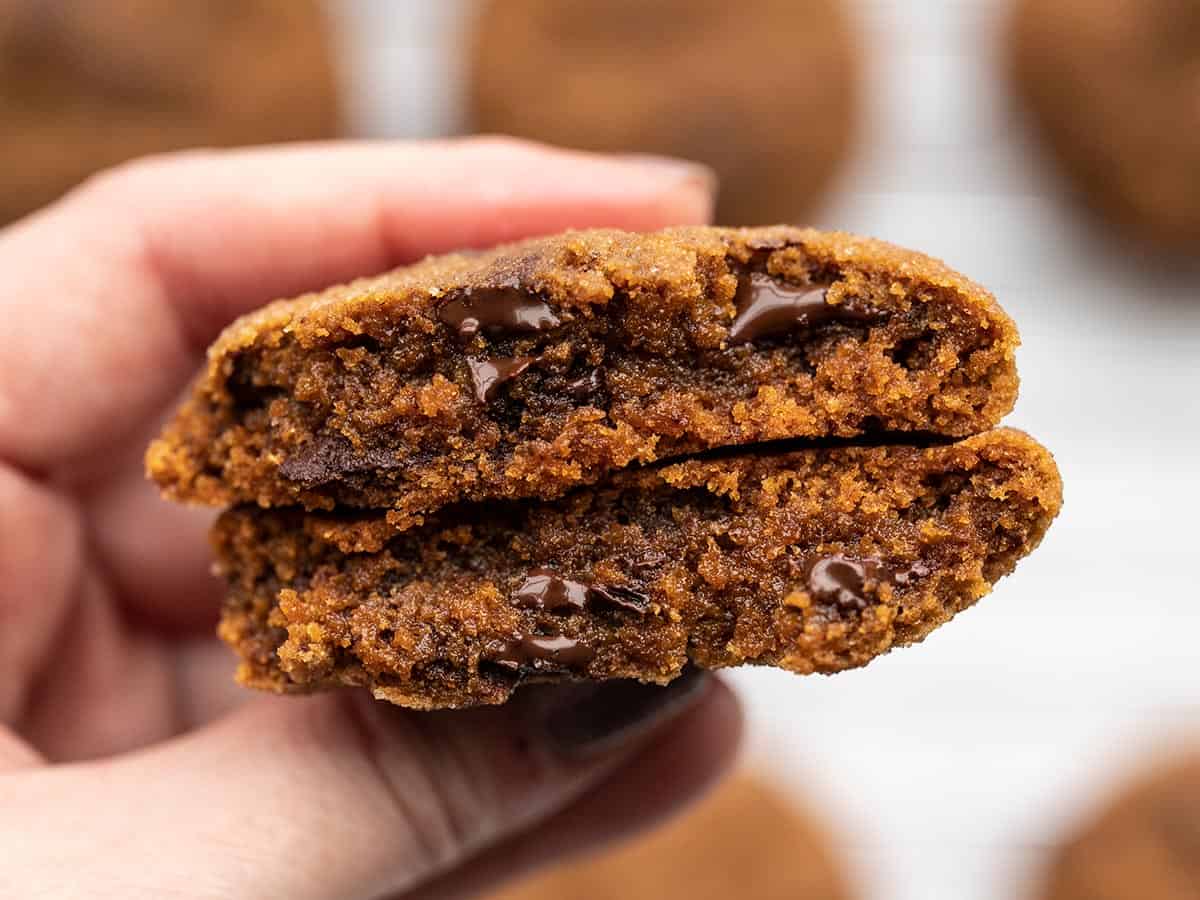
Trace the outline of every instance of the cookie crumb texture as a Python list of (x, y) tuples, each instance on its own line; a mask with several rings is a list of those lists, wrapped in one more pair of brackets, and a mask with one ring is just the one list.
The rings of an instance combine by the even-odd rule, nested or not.
[(855, 896), (834, 845), (822, 824), (787, 795), (787, 791), (751, 774), (741, 773), (724, 783), (681, 817), (614, 851), (561, 866), (494, 896), (493, 900), (680, 900), (847, 900)]
[(988, 292), (932, 259), (873, 240), (788, 227), (749, 229), (683, 228), (648, 234), (601, 231), (570, 233), (478, 253), (445, 256), (316, 295), (276, 303), (233, 323), (217, 341), (191, 398), (147, 455), (148, 470), (171, 498), (217, 505), (387, 508), (390, 525), (405, 529), (448, 503), (529, 497), (552, 498), (625, 467), (720, 447), (783, 439), (870, 436), (893, 431), (961, 437), (991, 428), (1014, 405), (1016, 328)]
[(1127, 788), (1054, 853), (1039, 900), (1192, 900), (1200, 895), (1200, 757), (1192, 753), (1154, 771)]
[(469, 505), (443, 510), (422, 526), (398, 533), (382, 513), (330, 514), (242, 507), (223, 514), (213, 532), (220, 568), (230, 587), (220, 632), (242, 657), (238, 679), (250, 686), (281, 692), (300, 692), (342, 685), (368, 686), (378, 698), (420, 709), (503, 703), (522, 682), (621, 677), (665, 684), (690, 662), (708, 668), (762, 663), (801, 673), (831, 673), (865, 664), (894, 646), (914, 643), (976, 600), (1038, 544), (1059, 508), (1062, 488), (1051, 456), (1023, 432), (999, 430), (941, 446), (851, 446), (765, 454), (741, 453), (619, 473), (601, 487), (579, 489), (554, 502)]
[(1018, 0), (1011, 25), (1010, 51), (1016, 91), (1045, 139), (1047, 149), (1087, 202), (1116, 224), (1150, 244), (1180, 252), (1200, 249), (1200, 3), (1190, 0)]

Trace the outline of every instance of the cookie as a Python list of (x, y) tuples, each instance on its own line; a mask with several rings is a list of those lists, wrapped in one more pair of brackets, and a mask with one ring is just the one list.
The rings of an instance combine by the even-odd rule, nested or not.
[(0, 224), (52, 201), (93, 172), (140, 155), (185, 147), (237, 145), (332, 137), (340, 131), (339, 96), (327, 24), (317, 0), (208, 0), (183, 4), (169, 0), (126, 0), (116, 3), (87, 0), (1, 0), (0, 5), (0, 119), (5, 137), (0, 143)]
[(786, 227), (737, 230), (695, 227), (644, 234), (604, 231), (569, 233), (474, 254), (449, 255), (297, 300), (277, 302), (232, 324), (216, 342), (191, 397), (146, 456), (149, 473), (173, 499), (212, 504), (388, 509), (388, 524), (408, 528), (439, 507), (458, 502), (557, 496), (627, 466), (715, 448), (780, 439), (873, 436), (886, 432), (960, 437), (991, 428), (1012, 406), (1017, 392), (1015, 326), (984, 289), (925, 256), (867, 239)]
[(1119, 227), (1151, 244), (1187, 251), (1200, 248), (1200, 5), (1194, 0), (1106, 0), (1100, 9), (1093, 0), (1018, 0), (1012, 23), (1011, 54), (1016, 90), (1041, 134), (1048, 151), (1085, 200)]
[(754, 774), (742, 773), (731, 778), (683, 816), (625, 846), (596, 857), (567, 864), (494, 896), (493, 900), (704, 900), (848, 900), (855, 895), (824, 827), (780, 788)]
[(1190, 755), (1156, 771), (1128, 787), (1098, 815), (1056, 851), (1039, 900), (1192, 900), (1200, 895), (1200, 756)]
[(674, 0), (488, 0), (475, 22), (471, 69), (468, 80), (471, 123), (476, 130), (511, 134), (587, 150), (662, 154), (704, 161), (715, 169), (722, 182), (716, 219), (727, 226), (769, 221), (795, 222), (811, 211), (850, 152), (858, 117), (859, 57), (842, 0)]
[(379, 699), (423, 709), (503, 703), (522, 682), (621, 678), (666, 684), (690, 664), (709, 669), (746, 664), (769, 665), (799, 673), (830, 673), (863, 665), (893, 647), (915, 643), (975, 601), (1038, 544), (1061, 504), (1061, 483), (1051, 455), (1021, 431), (996, 430), (953, 443), (925, 447), (901, 444), (737, 451), (618, 473), (601, 485), (579, 489), (556, 501), (467, 504), (442, 509), (421, 526), (398, 532), (383, 512), (313, 512), (239, 507), (220, 516), (213, 535), (219, 570), (230, 586), (219, 633), (242, 657), (238, 679), (248, 686), (280, 692), (303, 692), (339, 686), (367, 686)]

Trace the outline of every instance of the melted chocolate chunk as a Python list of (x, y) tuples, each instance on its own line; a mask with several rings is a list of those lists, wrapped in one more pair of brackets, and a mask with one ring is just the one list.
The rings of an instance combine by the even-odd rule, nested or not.
[(487, 660), (503, 668), (518, 671), (529, 669), (536, 671), (548, 668), (553, 669), (582, 670), (595, 658), (595, 652), (579, 640), (559, 635), (542, 636), (523, 636), (505, 641), (494, 651), (488, 655)]
[(583, 583), (562, 578), (552, 570), (540, 568), (531, 571), (512, 596), (518, 607), (550, 611), (569, 609), (584, 611), (589, 606), (588, 586)]
[(392, 452), (384, 449), (370, 449), (358, 452), (349, 441), (340, 435), (319, 435), (285, 459), (279, 468), (280, 476), (309, 488), (335, 481), (348, 476), (401, 467), (401, 463)]
[(843, 609), (865, 610), (870, 604), (865, 589), (867, 581), (880, 581), (881, 564), (879, 560), (873, 559), (855, 560), (838, 555), (821, 559), (811, 568), (808, 578), (808, 584), (811, 595), (819, 602), (832, 604)]
[(589, 599), (594, 603), (603, 603), (612, 607), (639, 614), (644, 614), (649, 605), (649, 598), (644, 594), (634, 589), (624, 586), (595, 584), (589, 587)]
[(498, 357), (487, 359), (468, 358), (467, 362), (476, 398), (481, 403), (490, 402), (504, 384), (522, 374), (535, 361), (530, 357)]
[(513, 599), (518, 607), (554, 612), (563, 610), (590, 611), (594, 606), (603, 605), (640, 614), (644, 613), (649, 604), (649, 597), (629, 587), (597, 584), (567, 579), (550, 569), (539, 568), (531, 571), (522, 583), (512, 594)]
[(802, 328), (808, 328), (832, 322), (840, 322), (860, 324), (876, 321), (877, 314), (845, 304), (833, 305), (826, 303), (826, 287), (797, 287), (784, 284), (763, 273), (750, 273), (740, 278), (735, 302), (738, 312), (729, 332), (730, 344), (745, 343)]
[(497, 289), (464, 291), (441, 306), (438, 311), (439, 319), (456, 330), (460, 338), (469, 339), (482, 330), (491, 335), (502, 335), (516, 333), (532, 333), (556, 327), (561, 323), (547, 304), (536, 296), (516, 289)]
[(867, 582), (888, 582), (904, 586), (931, 573), (930, 567), (921, 561), (914, 562), (907, 570), (897, 571), (890, 569), (877, 558), (854, 559), (841, 555), (833, 555), (819, 560), (811, 567), (808, 577), (809, 592), (815, 600), (849, 610), (863, 610), (872, 604), (866, 592)]
[(565, 389), (568, 396), (578, 403), (583, 403), (592, 399), (603, 391), (607, 387), (602, 369), (596, 368), (587, 375), (571, 381), (567, 383)]

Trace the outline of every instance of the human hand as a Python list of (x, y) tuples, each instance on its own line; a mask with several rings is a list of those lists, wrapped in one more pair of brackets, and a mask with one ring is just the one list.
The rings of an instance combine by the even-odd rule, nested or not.
[(663, 161), (590, 157), (492, 138), (443, 143), (352, 145), (182, 155), (137, 163), (99, 177), (54, 206), (0, 232), (0, 297), (5, 333), (0, 352), (0, 854), (0, 895), (345, 898), (455, 896), (482, 889), (537, 864), (609, 839), (665, 814), (697, 793), (729, 763), (740, 730), (736, 701), (714, 678), (691, 675), (664, 689), (619, 683), (528, 689), (504, 707), (449, 713), (412, 714), (349, 691), (298, 699), (254, 696), (231, 685), (232, 657), (212, 636), (221, 588), (208, 573), (207, 514), (163, 504), (142, 477), (142, 451), (221, 325), (267, 301), (444, 251), (591, 224), (643, 228), (706, 220), (712, 193), (704, 171)]

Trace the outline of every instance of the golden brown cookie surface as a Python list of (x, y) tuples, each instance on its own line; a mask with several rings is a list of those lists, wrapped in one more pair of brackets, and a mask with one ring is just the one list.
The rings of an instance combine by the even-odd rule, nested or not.
[(123, 0), (114, 3), (89, 0), (5, 0), (0, 5), (0, 165), (0, 224), (49, 202), (92, 173), (139, 155), (194, 146), (223, 146), (333, 137), (340, 131), (339, 97), (327, 23), (316, 0), (207, 0), (180, 4), (171, 0)]
[(715, 789), (713, 793), (678, 819), (630, 844), (596, 857), (568, 864), (503, 892), (493, 900), (731, 900), (848, 900), (855, 895), (823, 827), (780, 788), (751, 774), (739, 774)]
[(722, 224), (743, 225), (764, 221), (796, 221), (810, 211), (849, 151), (857, 116), (858, 58), (844, 4), (838, 0), (655, 0), (586, 0), (567, 3), (556, 0), (487, 0), (475, 27), (473, 71), (470, 80), (473, 125), (477, 130), (512, 134), (588, 150), (656, 153), (700, 160), (714, 167), (722, 182), (717, 218)]
[(1017, 90), (1044, 137), (1046, 147), (1086, 200), (1119, 226), (1149, 242), (1186, 251), (1200, 247), (1200, 79), (1200, 4), (1189, 0), (1018, 0), (1013, 19), (1010, 49)]

